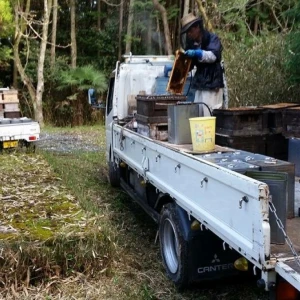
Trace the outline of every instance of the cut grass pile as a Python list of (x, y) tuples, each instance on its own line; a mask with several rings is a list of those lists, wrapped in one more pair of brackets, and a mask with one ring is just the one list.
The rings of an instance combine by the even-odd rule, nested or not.
[(39, 155), (33, 155), (18, 153), (0, 155), (1, 172), (0, 177), (1, 184), (0, 195), (0, 213), (1, 219), (0, 234), (1, 240), (0, 244), (1, 250), (0, 265), (0, 283), (3, 288), (12, 287), (16, 294), (21, 289), (30, 285), (64, 277), (77, 272), (90, 276), (105, 272), (109, 269), (115, 247), (107, 230), (101, 227), (101, 216), (85, 212), (80, 207), (74, 197), (62, 183), (61, 178), (54, 174), (47, 162)]

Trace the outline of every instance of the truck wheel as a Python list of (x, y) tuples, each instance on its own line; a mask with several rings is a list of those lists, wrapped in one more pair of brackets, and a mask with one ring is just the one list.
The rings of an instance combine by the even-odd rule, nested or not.
[(165, 205), (162, 211), (159, 226), (159, 233), (161, 254), (164, 266), (167, 272), (168, 277), (173, 281), (177, 288), (181, 289), (185, 288), (188, 284), (188, 253), (187, 244), (183, 237), (182, 230), (182, 225), (176, 209), (176, 203), (170, 203)]
[(114, 162), (109, 161), (109, 171), (108, 173), (109, 181), (112, 187), (119, 187), (120, 185), (120, 169), (118, 165)]

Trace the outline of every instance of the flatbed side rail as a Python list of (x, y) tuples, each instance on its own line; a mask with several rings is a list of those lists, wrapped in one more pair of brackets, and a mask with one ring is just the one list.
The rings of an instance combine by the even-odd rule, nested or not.
[(268, 215), (268, 186), (261, 182), (179, 151), (171, 149), (153, 140), (116, 125), (113, 125), (113, 153), (116, 159), (120, 159), (126, 162), (131, 168), (135, 170), (147, 181), (151, 183), (160, 191), (168, 194), (183, 208), (232, 247), (260, 268), (270, 268), (266, 262), (270, 255), (270, 229)]

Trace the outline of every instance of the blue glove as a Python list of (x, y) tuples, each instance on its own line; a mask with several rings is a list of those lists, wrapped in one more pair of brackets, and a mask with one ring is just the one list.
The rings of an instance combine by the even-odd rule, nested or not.
[(200, 49), (195, 49), (197, 50), (188, 49), (190, 50), (186, 50), (184, 54), (189, 57), (192, 58), (199, 58), (197, 59), (201, 60), (203, 55), (203, 51)]

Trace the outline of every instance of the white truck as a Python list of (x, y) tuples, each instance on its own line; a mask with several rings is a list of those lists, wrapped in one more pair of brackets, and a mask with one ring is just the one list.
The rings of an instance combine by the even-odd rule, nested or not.
[[(162, 139), (156, 139), (153, 130), (163, 131), (158, 121), (154, 129), (137, 120), (135, 99), (139, 94), (153, 97), (157, 78), (163, 75), (166, 66), (173, 63), (172, 58), (167, 56), (124, 56), (125, 62), (118, 62), (110, 80), (106, 106), (106, 156), (109, 167), (109, 179), (112, 186), (121, 186), (158, 224), (158, 229), (162, 260), (168, 276), (178, 288), (184, 288), (192, 282), (240, 274), (245, 270), (256, 275), (258, 285), (268, 291), (273, 299), (299, 299), (300, 292), (300, 260), (298, 254), (300, 247), (300, 218), (295, 217), (287, 220), (280, 220), (271, 200), (269, 185), (263, 182), (204, 159), (202, 154), (191, 151), (191, 145), (187, 144), (180, 145), (170, 143)], [(271, 243), (271, 228), (270, 223), (271, 214), (284, 238), (284, 243), (279, 245)], [(235, 149), (216, 148), (212, 153), (224, 154)], [(280, 293), (286, 295), (291, 292), (294, 298), (281, 297)], [(285, 203), (286, 199), (281, 199)]]
[(12, 90), (8, 88), (0, 88), (0, 150), (5, 149), (11, 148), (15, 148), (19, 146), (31, 147), (33, 148), (36, 141), (39, 140), (40, 131), (40, 127), (39, 123), (29, 118), (25, 117), (20, 117), (19, 106), (19, 102), (16, 90)]

